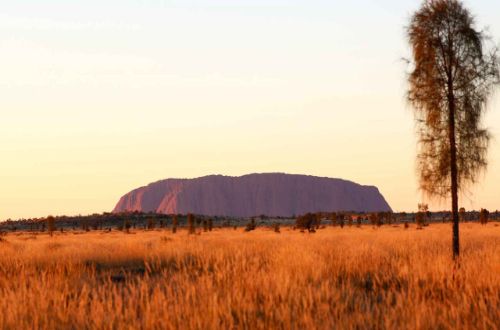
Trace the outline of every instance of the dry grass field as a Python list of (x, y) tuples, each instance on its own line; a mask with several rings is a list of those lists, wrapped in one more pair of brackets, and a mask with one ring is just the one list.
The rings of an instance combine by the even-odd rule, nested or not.
[(434, 224), (423, 229), (384, 226), (376, 229), (370, 226), (321, 229), (315, 234), (302, 233), (283, 227), (280, 234), (261, 227), (251, 232), (229, 229), (219, 229), (198, 235), (188, 235), (184, 229), (174, 235), (170, 231), (102, 232), (69, 232), (53, 234), (11, 233), (2, 237), (0, 244), (0, 328), (15, 329), (42, 329), (47, 328), (70, 329), (234, 329), (329, 329), (336, 328), (359, 329), (498, 329), (500, 324), (500, 225), (492, 223), (485, 225), (462, 223), (462, 257), (459, 269), (454, 269), (450, 250), (451, 230), (449, 224)]

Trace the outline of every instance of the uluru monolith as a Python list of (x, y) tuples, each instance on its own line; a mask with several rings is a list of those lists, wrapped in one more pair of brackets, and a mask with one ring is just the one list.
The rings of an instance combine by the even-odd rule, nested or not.
[(217, 216), (247, 217), (260, 215), (279, 216), (290, 216), (313, 212), (351, 211), (362, 212), (391, 211), (390, 206), (376, 187), (362, 185), (346, 180), (323, 177), (278, 173), (247, 174), (237, 177), (218, 175), (212, 175), (191, 179), (165, 179), (133, 190), (122, 197), (114, 209), (114, 213), (135, 211), (171, 214), (183, 214), (190, 213)]

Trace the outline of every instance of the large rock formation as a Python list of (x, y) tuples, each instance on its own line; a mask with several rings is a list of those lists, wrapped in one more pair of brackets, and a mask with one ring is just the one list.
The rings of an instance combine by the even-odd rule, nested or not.
[(236, 177), (213, 175), (192, 179), (168, 179), (152, 183), (147, 186), (136, 189), (123, 196), (112, 212), (137, 211), (147, 212), (151, 211), (168, 214), (181, 213), (192, 213), (196, 214), (243, 217), (255, 216), (263, 214), (273, 216), (289, 216), (320, 211), (363, 211), (367, 212), (380, 211), (391, 211), (390, 207), (376, 187), (360, 185), (352, 182), (339, 179), (301, 175), (294, 175), (278, 173), (252, 174)]

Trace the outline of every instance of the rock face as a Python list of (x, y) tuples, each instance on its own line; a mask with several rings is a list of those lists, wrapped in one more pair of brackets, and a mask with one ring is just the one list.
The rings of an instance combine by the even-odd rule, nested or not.
[(376, 187), (360, 185), (352, 182), (339, 179), (301, 175), (294, 175), (278, 173), (269, 173), (265, 174), (252, 174), (236, 177), (213, 175), (192, 179), (168, 179), (156, 182), (129, 192), (120, 199), (113, 211), (116, 213), (130, 211), (155, 212), (169, 214), (179, 213), (183, 214), (190, 213), (217, 216), (249, 217), (263, 214), (271, 216), (289, 216), (321, 211), (355, 211), (360, 212), (391, 211), (390, 207)]

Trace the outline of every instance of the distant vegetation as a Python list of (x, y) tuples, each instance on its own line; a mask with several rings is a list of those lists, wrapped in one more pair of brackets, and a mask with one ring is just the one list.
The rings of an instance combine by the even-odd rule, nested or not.
[[(128, 232), (132, 230), (167, 230), (175, 233), (180, 228), (185, 228), (191, 233), (198, 231), (208, 232), (216, 228), (245, 227), (248, 232), (260, 225), (275, 229), (275, 224), (293, 227), (299, 230), (310, 232), (314, 232), (322, 226), (330, 225), (339, 227), (369, 225), (376, 226), (414, 223), (421, 228), (431, 223), (448, 222), (451, 218), (451, 213), (446, 211), (436, 212), (430, 212), (426, 204), (419, 204), (419, 211), (415, 213), (407, 213), (377, 212), (369, 213), (347, 212), (323, 212), (309, 213), (295, 217), (277, 217), (261, 215), (257, 217), (247, 218), (239, 218), (220, 216), (216, 216), (146, 213), (138, 212), (93, 214), (85, 216), (49, 216), (45, 218), (38, 218), (0, 221), (0, 231), (7, 232), (23, 231), (52, 233), (57, 230), (72, 231), (106, 231), (115, 230)], [(460, 212), (460, 222), (475, 222), (486, 223), (490, 221), (498, 221), (500, 217), (500, 211), (495, 211), (491, 213), (485, 209), (478, 211), (467, 211), (461, 207)]]

